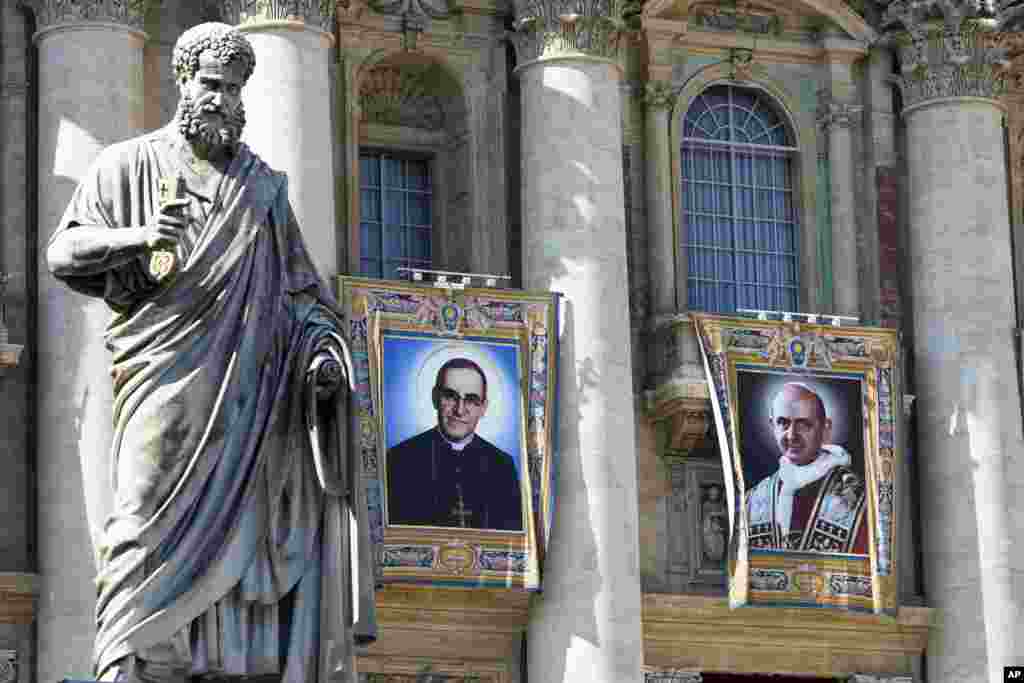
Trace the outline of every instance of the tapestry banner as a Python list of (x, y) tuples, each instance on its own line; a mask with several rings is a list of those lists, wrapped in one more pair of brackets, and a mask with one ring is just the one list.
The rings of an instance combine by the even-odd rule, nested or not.
[(557, 360), (557, 295), (498, 289), (448, 289), (412, 283), (341, 277), (339, 283), (356, 378), (353, 413), (355, 441), (361, 454), (372, 540), (377, 552), (377, 572), (380, 581), (514, 588), (537, 591), (554, 505), (552, 488)]
[(846, 327), (693, 314), (708, 381), (725, 479), (730, 528), (729, 593), (731, 606), (757, 605), (827, 607), (895, 615), (898, 606), (895, 495), (901, 455), (897, 430), (898, 338), (894, 329)]

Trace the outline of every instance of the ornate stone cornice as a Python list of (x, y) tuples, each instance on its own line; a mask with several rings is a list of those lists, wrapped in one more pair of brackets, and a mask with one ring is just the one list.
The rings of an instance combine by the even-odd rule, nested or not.
[(517, 52), (518, 63), (522, 65), (540, 59), (579, 55), (609, 59), (618, 57), (620, 44), (627, 28), (622, 14), (627, 4), (621, 0), (522, 0), (517, 2), (515, 28), (511, 38)]
[(222, 6), (222, 17), (225, 22), (243, 25), (271, 21), (298, 21), (316, 27), (333, 34), (335, 15), (335, 0), (224, 0)]
[(835, 127), (854, 128), (860, 125), (861, 118), (864, 106), (830, 101), (825, 101), (820, 104), (816, 113), (818, 125), (830, 131)]
[(900, 57), (902, 74), (893, 79), (902, 92), (905, 108), (911, 108), (929, 100), (952, 97), (998, 98), (1005, 89), (1004, 68), (1008, 63), (1006, 48), (991, 39), (989, 35), (1000, 23), (993, 15), (989, 3), (978, 0), (897, 0), (888, 7), (883, 18), (883, 24), (905, 30), (896, 37)]
[(677, 94), (670, 82), (666, 81), (650, 81), (644, 85), (644, 90), (642, 99), (646, 107), (650, 109), (668, 109), (674, 104)]
[(140, 30), (143, 28), (145, 10), (148, 4), (147, 0), (21, 0), (21, 4), (29, 8), (35, 13), (38, 30), (43, 30), (57, 25), (90, 22), (97, 22), (121, 24)]

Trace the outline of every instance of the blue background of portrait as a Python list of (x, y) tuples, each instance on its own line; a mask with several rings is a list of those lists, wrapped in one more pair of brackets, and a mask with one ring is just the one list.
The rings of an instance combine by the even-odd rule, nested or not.
[(383, 394), (386, 449), (437, 425), (437, 413), (432, 404), (430, 390), (436, 378), (436, 369), (450, 357), (467, 357), (481, 365), (487, 375), (488, 408), (478, 425), (476, 433), (513, 457), (521, 474), (522, 399), (519, 364), (519, 342), (468, 337), (454, 339), (406, 332), (394, 333), (385, 332), (383, 336), (382, 362)]
[(748, 490), (778, 469), (780, 453), (770, 421), (771, 403), (786, 382), (800, 382), (806, 384), (820, 396), (825, 404), (827, 415), (834, 423), (831, 443), (843, 446), (851, 455), (851, 468), (864, 479), (864, 429), (861, 375), (816, 372), (797, 373), (766, 370), (762, 368), (737, 365), (737, 382), (740, 447), (745, 484)]

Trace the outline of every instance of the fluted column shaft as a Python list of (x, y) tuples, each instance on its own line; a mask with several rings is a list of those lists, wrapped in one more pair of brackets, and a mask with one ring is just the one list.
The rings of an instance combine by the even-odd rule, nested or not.
[(249, 17), (238, 26), (252, 45), (256, 56), (256, 68), (242, 92), (247, 122), (242, 139), (274, 169), (287, 172), (289, 197), (304, 239), (320, 275), (329, 279), (338, 273), (335, 202), (334, 133), (331, 117), (330, 54), (334, 39), (312, 16), (308, 20), (264, 18), (258, 15)]
[(685, 282), (679, 284), (676, 271), (677, 251), (673, 233), (670, 118), (674, 96), (669, 82), (657, 81), (648, 84), (645, 95), (646, 114), (645, 125), (646, 198), (648, 233), (648, 259), (650, 298), (650, 314), (655, 317), (676, 312), (676, 286), (685, 286)]
[(102, 337), (112, 313), (103, 301), (75, 293), (51, 275), (46, 263), (46, 247), (80, 179), (104, 146), (143, 133), (143, 33), (137, 28), (140, 18), (117, 3), (100, 0), (62, 2), (39, 0), (32, 5), (37, 17), (39, 116), (38, 153), (39, 272), (37, 457), (39, 510), (38, 523), (39, 570), (42, 582), (38, 612), (38, 680), (90, 677), (95, 591), (92, 537), (100, 530), (110, 503), (109, 454), (111, 439), (112, 390), (109, 374), (110, 358)]
[[(1001, 59), (956, 3), (907, 4), (899, 0), (889, 7), (887, 19), (899, 21), (910, 32), (900, 54), (903, 76), (897, 80), (903, 95), (907, 142), (910, 272), (913, 291), (915, 392), (917, 400), (925, 584), (929, 603), (941, 609), (942, 627), (935, 630), (928, 648), (928, 680), (935, 683), (1002, 682), (1002, 666), (1013, 664), (1022, 651), (1020, 597), (1024, 586), (1013, 570), (1017, 531), (1014, 522), (1024, 508), (1008, 490), (1022, 456), (1020, 398), (1015, 377), (1013, 287), (1001, 105), (995, 99), (1003, 89), (995, 64)], [(943, 23), (933, 24), (931, 10), (940, 9), (945, 15)]]
[[(560, 347), (556, 517), (544, 570), (544, 590), (533, 602), (528, 637), (529, 680), (550, 683), (577, 681), (612, 683), (641, 680), (642, 649), (638, 544), (638, 503), (625, 232), (621, 118), (620, 67), (608, 59), (597, 57), (610, 44), (581, 21), (555, 37), (519, 48), (522, 107), (522, 156), (523, 286), (564, 293)], [(554, 23), (558, 13), (548, 6), (547, 20)], [(588, 44), (588, 53), (577, 51)]]

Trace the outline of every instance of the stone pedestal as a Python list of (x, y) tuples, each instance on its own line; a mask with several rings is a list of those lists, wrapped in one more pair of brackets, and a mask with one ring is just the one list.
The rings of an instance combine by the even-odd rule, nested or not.
[[(65, 2), (38, 0), (32, 3), (37, 19), (39, 114), (38, 161), (39, 264), (38, 383), (38, 562), (42, 581), (38, 617), (38, 680), (90, 677), (95, 593), (92, 537), (97, 534), (110, 507), (108, 456), (111, 438), (112, 391), (109, 373), (110, 358), (102, 339), (111, 314), (104, 302), (77, 294), (51, 276), (46, 263), (46, 244), (58, 223), (80, 178), (104, 146), (142, 133), (144, 33), (137, 28), (141, 20), (122, 4), (84, 0)], [(83, 494), (83, 470), (96, 485)]]
[[(558, 18), (560, 12), (550, 8), (541, 17), (519, 17), (519, 23), (532, 22), (534, 27), (518, 45), (522, 106), (522, 160), (523, 284), (526, 289), (551, 290), (564, 293), (560, 335), (560, 372), (556, 519), (544, 568), (543, 591), (532, 604), (528, 645), (529, 680), (550, 683), (577, 681), (612, 683), (641, 680), (642, 655), (634, 401), (631, 364), (623, 196), (620, 67), (607, 58), (614, 49), (613, 36), (601, 36)], [(590, 45), (587, 54), (575, 50)]]
[(928, 650), (927, 679), (934, 683), (1002, 680), (1002, 666), (1015, 664), (1022, 650), (1020, 599), (1024, 585), (1011, 568), (1019, 556), (1019, 525), (1014, 523), (1024, 508), (1011, 493), (1022, 456), (1020, 399), (1015, 374), (1013, 288), (1001, 106), (995, 100), (1002, 88), (993, 64), (1000, 58), (963, 24), (965, 14), (953, 14), (948, 5), (944, 24), (930, 25), (927, 7), (896, 2), (888, 9), (887, 19), (901, 22), (911, 33), (901, 53), (902, 77), (898, 80), (903, 96), (907, 140), (909, 243), (915, 341), (913, 379), (917, 396), (921, 517), (923, 521), (923, 567), (928, 604), (941, 609), (941, 628), (934, 632)]
[(329, 279), (338, 273), (335, 205), (334, 136), (331, 115), (331, 83), (329, 61), (334, 38), (325, 28), (331, 25), (332, 17), (319, 14), (319, 1), (297, 3), (304, 14), (290, 15), (286, 20), (253, 15), (244, 18), (238, 27), (252, 44), (256, 57), (256, 68), (242, 92), (247, 122), (242, 139), (274, 169), (287, 172), (289, 197), (306, 244), (321, 276)]

